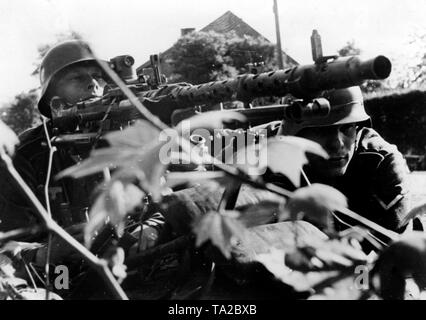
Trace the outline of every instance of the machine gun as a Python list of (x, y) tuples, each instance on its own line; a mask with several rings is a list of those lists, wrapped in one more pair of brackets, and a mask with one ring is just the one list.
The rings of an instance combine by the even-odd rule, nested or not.
[[(311, 38), (313, 64), (297, 66), (288, 69), (254, 74), (245, 74), (232, 79), (195, 85), (184, 83), (167, 85), (161, 75), (158, 55), (152, 55), (150, 59), (153, 75), (149, 77), (139, 73), (136, 80), (132, 68), (134, 60), (131, 56), (118, 56), (110, 61), (111, 66), (127, 84), (149, 111), (160, 118), (164, 123), (175, 125), (180, 121), (194, 114), (205, 106), (210, 106), (225, 102), (238, 101), (243, 102), (244, 108), (232, 109), (245, 115), (248, 121), (248, 126), (254, 126), (271, 121), (287, 118), (300, 119), (325, 116), (329, 111), (328, 102), (323, 99), (313, 99), (325, 90), (338, 89), (362, 84), (365, 80), (386, 79), (391, 71), (391, 61), (384, 56), (378, 56), (372, 59), (363, 61), (357, 56), (344, 57), (330, 56), (323, 56), (322, 51), (321, 38), (315, 29)], [(54, 98), (51, 102), (51, 107), (60, 111), (52, 120), (55, 135), (54, 144), (72, 143), (81, 142), (85, 144), (94, 139), (99, 139), (99, 134), (102, 130), (107, 131), (118, 129), (136, 119), (144, 117), (121, 92), (120, 88), (111, 85), (106, 87), (104, 97), (82, 102), (68, 109), (58, 108), (64, 102)], [(251, 103), (254, 99), (264, 97), (283, 97), (291, 96), (284, 104), (252, 108)], [(106, 119), (109, 123), (105, 129)], [(80, 133), (75, 131), (80, 128)]]
[[(149, 110), (167, 124), (172, 124), (172, 114), (177, 110), (204, 105), (212, 105), (222, 102), (239, 100), (244, 103), (245, 108), (233, 110), (247, 115), (249, 122), (258, 119), (263, 121), (283, 119), (287, 115), (304, 114), (303, 110), (311, 103), (314, 97), (324, 90), (336, 89), (359, 85), (368, 79), (385, 79), (391, 73), (391, 61), (384, 56), (378, 56), (372, 59), (363, 61), (357, 56), (351, 56), (342, 58), (331, 57), (331, 61), (322, 61), (309, 65), (298, 66), (288, 69), (256, 74), (245, 74), (229, 80), (217, 81), (196, 85), (184, 84), (160, 85), (158, 89), (146, 90), (140, 90), (135, 86), (131, 87), (141, 101)], [(123, 123), (143, 117), (128, 99), (122, 96), (121, 90), (107, 90), (104, 97), (91, 101), (82, 102), (69, 109), (63, 111), (53, 119), (53, 126), (61, 133), (71, 132), (78, 126), (104, 119), (111, 119), (117, 122)], [(282, 97), (289, 94), (296, 98), (297, 104), (292, 103), (268, 107), (250, 108), (250, 103), (253, 99), (261, 97)], [(51, 103), (62, 103), (56, 100)]]

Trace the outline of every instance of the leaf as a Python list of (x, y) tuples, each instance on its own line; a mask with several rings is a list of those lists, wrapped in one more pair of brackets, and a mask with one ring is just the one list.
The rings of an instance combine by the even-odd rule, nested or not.
[(55, 178), (58, 179), (68, 176), (75, 178), (79, 178), (102, 171), (106, 168), (121, 167), (126, 167), (139, 161), (148, 150), (152, 150), (160, 141), (159, 139), (160, 131), (144, 120), (139, 120), (133, 125), (128, 127), (122, 131), (115, 131), (107, 134), (105, 137), (112, 147), (93, 150), (89, 158), (75, 165), (60, 172)]
[(107, 249), (106, 253), (103, 255), (103, 259), (105, 259), (114, 276), (118, 278), (118, 282), (120, 283), (125, 279), (127, 275), (126, 271), (127, 267), (124, 263), (125, 257), (125, 253), (123, 248), (115, 246), (111, 246), (111, 247)]
[(19, 144), (19, 140), (15, 133), (5, 124), (0, 120), (0, 152), (5, 152), (9, 154), (9, 155), (13, 155), (15, 150), (15, 145)]
[(309, 251), (314, 249), (305, 247), (304, 250), (300, 249), (296, 249), (288, 253), (284, 260), (286, 265), (293, 270), (296, 270), (301, 272), (318, 271), (324, 268), (323, 262), (316, 257), (313, 253), (308, 254)]
[(260, 253), (255, 256), (255, 260), (261, 263), (274, 275), (279, 279), (284, 280), (285, 278), (285, 271), (290, 271), (284, 263), (285, 257), (285, 251), (282, 249), (278, 249), (273, 247), (266, 253)]
[(263, 201), (282, 202), (286, 199), (269, 191), (255, 188), (250, 186), (246, 184), (242, 184), (240, 190), (236, 204), (237, 208), (244, 206), (257, 204)]
[[(46, 300), (46, 289), (41, 288), (37, 288), (36, 290), (31, 288), (27, 288), (23, 290), (20, 290), (19, 294), (20, 293), (21, 295), (23, 300)], [(49, 290), (48, 296), (50, 301), (51, 300), (63, 300), (59, 295)]]
[[(78, 178), (101, 171), (106, 167), (118, 167), (119, 174), (115, 175), (116, 181), (120, 179), (119, 175), (125, 176), (127, 180), (134, 180), (138, 179), (142, 188), (148, 193), (152, 193), (153, 199), (158, 200), (161, 196), (161, 178), (165, 172), (169, 159), (160, 159), (160, 152), (165, 143), (160, 143), (148, 150), (134, 149), (122, 149), (112, 148), (96, 150), (91, 157), (84, 161), (61, 172), (56, 178), (61, 178), (68, 175), (74, 178)], [(129, 171), (126, 173), (123, 171)]]
[[(170, 154), (171, 163), (174, 164), (178, 163), (181, 164), (181, 163), (186, 164), (190, 164), (194, 162), (197, 164), (201, 164), (201, 162), (195, 162), (194, 159), (189, 155), (185, 152), (176, 152), (172, 151)], [(198, 160), (198, 156), (197, 158), (195, 160)]]
[(268, 252), (256, 254), (254, 260), (263, 264), (269, 272), (270, 272), (278, 279), (284, 283), (293, 287), (297, 291), (301, 292), (310, 290), (315, 285), (333, 276), (337, 275), (337, 271), (319, 272), (309, 272), (305, 273), (293, 270), (287, 266), (286, 266), (284, 262), (286, 254), (284, 250), (272, 247)]
[(331, 240), (312, 242), (301, 247), (296, 248), (294, 251), (288, 253), (285, 260), (286, 265), (295, 270), (302, 271), (302, 272), (315, 271), (345, 270), (368, 262), (368, 258), (360, 248), (356, 248), (342, 241), (335, 239)]
[[(353, 249), (347, 246), (336, 247), (335, 241), (327, 242), (318, 241), (318, 247), (326, 246), (321, 253), (314, 247), (307, 247), (288, 252), (283, 249), (278, 249), (272, 246), (266, 253), (256, 253), (253, 259), (261, 263), (278, 279), (291, 286), (297, 291), (306, 291), (327, 280), (335, 277), (344, 272), (351, 272), (358, 265), (364, 265), (367, 259), (364, 253)], [(351, 253), (348, 255), (343, 255), (347, 250)], [(315, 254), (320, 253), (319, 257)]]
[(426, 212), (426, 203), (423, 204), (418, 206), (417, 206), (414, 208), (410, 210), (410, 211), (404, 218), (401, 222), (401, 225), (405, 225), (411, 220), (418, 216), (423, 216)]
[[(247, 229), (248, 231), (244, 243), (239, 244), (233, 251), (234, 253), (238, 253), (240, 263), (241, 262), (250, 262), (253, 258), (253, 254), (267, 253), (273, 247), (277, 249), (282, 249), (287, 252), (293, 251), (296, 246), (308, 245), (313, 242), (320, 242), (324, 239), (328, 239), (326, 235), (313, 225), (305, 221), (297, 221), (291, 222), (288, 221), (284, 222), (274, 223), (252, 227)], [(296, 235), (298, 236), (296, 240)]]
[(259, 176), (265, 173), (268, 164), (267, 161), (266, 143), (250, 144), (241, 148), (237, 142), (238, 149), (234, 151), (234, 144), (230, 142), (224, 150), (226, 164), (235, 166), (244, 171), (246, 174), (254, 176)]
[(145, 175), (145, 178), (142, 182), (141, 186), (147, 193), (151, 193), (152, 197), (154, 201), (158, 201), (161, 197), (161, 178), (165, 173), (167, 167), (167, 163), (168, 159), (161, 159), (162, 155), (161, 150), (166, 144), (160, 143), (145, 153), (145, 154), (139, 161), (137, 165), (139, 169), (143, 171)]
[(288, 177), (293, 184), (298, 188), (300, 185), (300, 175), (302, 167), (308, 162), (305, 153), (310, 152), (328, 159), (328, 153), (318, 144), (310, 140), (292, 136), (277, 136), (272, 138), (268, 139), (267, 148), (267, 163), (269, 168), (274, 172), (283, 174)]
[(360, 242), (364, 241), (364, 240), (369, 242), (370, 244), (374, 246), (377, 251), (378, 252), (379, 252), (383, 249), (383, 245), (378, 242), (370, 232), (368, 229), (358, 226), (354, 226), (352, 227), (347, 229), (339, 232), (339, 238), (349, 243), (353, 246), (356, 247), (361, 248), (361, 246)]
[(123, 167), (127, 167), (132, 165), (138, 161), (144, 154), (146, 150), (133, 149), (127, 148), (103, 148), (101, 149), (97, 149), (92, 152), (89, 158), (75, 165), (64, 170), (57, 175), (55, 179), (60, 179), (66, 176), (70, 176), (76, 179), (89, 175), (101, 172), (106, 168)]
[(280, 220), (288, 220), (289, 218), (293, 220), (298, 220), (302, 218), (327, 231), (331, 231), (333, 225), (333, 221), (331, 211), (337, 210), (341, 208), (347, 207), (347, 199), (341, 192), (334, 188), (323, 184), (313, 184), (310, 186), (302, 188), (295, 191), (292, 198), (289, 199), (283, 211), (280, 216)]
[(226, 211), (221, 214), (215, 211), (211, 211), (194, 222), (193, 231), (196, 236), (196, 246), (198, 247), (210, 240), (212, 244), (218, 248), (227, 259), (231, 259), (231, 250), (234, 240), (244, 240), (246, 228), (236, 219), (239, 213), (235, 211)]
[(7, 252), (11, 252), (14, 256), (18, 255), (23, 251), (36, 249), (42, 247), (43, 245), (39, 243), (18, 242), (16, 241), (9, 241), (0, 249), (0, 253)]
[(5, 255), (1, 253), (0, 254), (0, 281), (2, 277), (13, 278), (15, 273), (15, 269), (13, 266), (13, 262), (10, 258)]
[[(239, 243), (232, 249), (233, 255), (240, 263), (249, 263), (255, 261), (262, 263), (276, 278), (293, 287), (298, 291), (304, 291), (332, 276), (338, 275), (340, 271), (328, 271), (314, 272), (310, 271), (306, 273), (294, 270), (285, 265), (284, 257), (295, 251), (297, 245), (313, 247), (312, 243), (321, 246), (328, 237), (313, 225), (305, 221), (300, 221), (290, 222), (275, 223), (258, 226), (247, 229), (246, 236), (243, 243)], [(298, 235), (297, 242), (294, 235)]]
[[(155, 187), (151, 184), (149, 179), (146, 175), (144, 171), (138, 165), (134, 165), (126, 168), (121, 168), (115, 171), (111, 177), (111, 181), (120, 181), (125, 184), (133, 183), (138, 184), (141, 189), (147, 194), (151, 192)], [(160, 188), (157, 192), (161, 193), (163, 189), (162, 186), (164, 184), (163, 180), (159, 177), (159, 186), (156, 188)]]
[(224, 172), (220, 171), (209, 171), (205, 172), (193, 171), (188, 172), (169, 172), (166, 176), (166, 186), (172, 188), (178, 185), (186, 184), (188, 183), (197, 184), (203, 181), (208, 180), (222, 181), (226, 176)]
[(108, 220), (121, 234), (124, 228), (124, 222), (125, 218), (134, 208), (140, 204), (145, 194), (137, 187), (133, 183), (117, 180), (111, 180), (106, 189), (96, 200), (90, 211), (90, 218), (85, 228), (85, 244), (90, 247), (92, 239), (97, 231), (105, 225)]
[(282, 202), (268, 201), (263, 201), (257, 204), (253, 205), (249, 205), (242, 207), (237, 208), (241, 213), (239, 219), (246, 227), (251, 227), (265, 224), (270, 223), (278, 217), (280, 212), (283, 208), (285, 201), (284, 198)]
[(211, 130), (218, 129), (222, 128), (224, 124), (229, 123), (235, 122), (235, 121), (244, 123), (246, 121), (246, 117), (238, 112), (230, 111), (210, 111), (208, 112), (204, 112), (182, 121), (176, 126), (176, 128), (180, 134), (191, 132), (196, 129), (202, 129)]
[(152, 125), (146, 120), (137, 120), (134, 124), (128, 127), (121, 131), (117, 131), (111, 132), (105, 135), (105, 139), (109, 142), (112, 147), (117, 147), (142, 148), (151, 147), (159, 142), (160, 131)]
[[(328, 285), (324, 288), (319, 289), (315, 288), (315, 294), (309, 297), (308, 300), (358, 300), (363, 299), (362, 296), (365, 292), (355, 285), (356, 278), (357, 274), (352, 272), (344, 273), (343, 275), (341, 271), (337, 276), (327, 279)], [(321, 283), (318, 285), (322, 286)]]

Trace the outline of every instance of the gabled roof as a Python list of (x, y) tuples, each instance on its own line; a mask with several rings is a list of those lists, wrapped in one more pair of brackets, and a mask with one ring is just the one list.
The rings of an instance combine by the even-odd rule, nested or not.
[[(214, 31), (214, 32), (222, 34), (234, 31), (238, 36), (242, 37), (247, 36), (251, 36), (257, 38), (261, 38), (268, 42), (271, 42), (261, 34), (237, 16), (230, 11), (227, 11), (221, 16), (203, 28), (198, 31), (205, 32)], [(283, 53), (284, 62), (288, 65), (298, 65), (299, 63), (291, 57), (284, 52)], [(172, 51), (172, 47), (161, 53), (162, 61), (167, 60), (168, 54)], [(150, 62), (148, 61), (137, 68), (138, 71), (143, 68), (147, 68), (150, 67)]]
[(245, 22), (240, 18), (234, 14), (230, 11), (227, 12), (206, 26), (199, 31), (203, 32), (207, 32), (212, 31), (222, 34), (227, 33), (233, 31), (240, 37), (249, 36), (256, 38), (262, 38), (268, 41), (267, 39)]

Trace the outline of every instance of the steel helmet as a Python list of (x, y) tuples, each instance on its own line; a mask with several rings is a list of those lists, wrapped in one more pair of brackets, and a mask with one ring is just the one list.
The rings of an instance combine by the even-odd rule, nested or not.
[(66, 67), (76, 63), (87, 61), (96, 61), (87, 43), (80, 40), (69, 40), (52, 47), (43, 58), (40, 68), (41, 97), (38, 103), (38, 107), (41, 113), (45, 116), (50, 117), (50, 108), (46, 100), (46, 92), (47, 92), (52, 79), (58, 72)]
[(330, 104), (330, 113), (325, 117), (318, 117), (310, 119), (305, 119), (300, 121), (288, 119), (283, 120), (279, 133), (283, 135), (297, 135), (303, 128), (327, 126), (359, 122), (368, 122), (371, 126), (370, 119), (364, 108), (364, 103), (362, 93), (358, 86), (349, 87), (349, 88), (324, 91), (319, 97), (326, 98)]

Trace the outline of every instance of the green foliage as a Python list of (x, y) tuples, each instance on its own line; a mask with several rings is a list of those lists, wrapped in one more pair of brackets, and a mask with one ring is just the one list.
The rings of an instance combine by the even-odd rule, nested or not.
[(36, 107), (38, 99), (38, 95), (35, 89), (28, 92), (23, 92), (17, 95), (13, 101), (8, 105), (3, 110), (1, 114), (1, 118), (9, 127), (13, 129), (16, 134), (19, 134), (25, 130), (39, 123), (39, 113)]
[(239, 37), (233, 32), (225, 34), (220, 34), (213, 32), (193, 32), (179, 39), (172, 49), (171, 55), (172, 63), (174, 67), (174, 73), (170, 78), (171, 81), (184, 81), (196, 84), (225, 79), (233, 77), (239, 74), (248, 72), (247, 63), (265, 63), (265, 69), (270, 70), (274, 68), (274, 45), (264, 40), (247, 36), (243, 38)]

